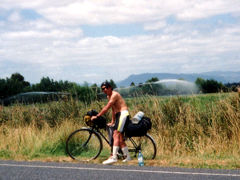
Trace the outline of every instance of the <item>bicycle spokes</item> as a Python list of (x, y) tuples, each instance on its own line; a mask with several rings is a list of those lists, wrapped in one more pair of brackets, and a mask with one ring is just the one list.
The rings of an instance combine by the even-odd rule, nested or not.
[(66, 149), (68, 154), (74, 159), (81, 161), (87, 161), (93, 159), (94, 159), (100, 154), (102, 147), (102, 142), (98, 134), (88, 129), (80, 129), (80, 130), (73, 132), (69, 137), (67, 141), (67, 144)]

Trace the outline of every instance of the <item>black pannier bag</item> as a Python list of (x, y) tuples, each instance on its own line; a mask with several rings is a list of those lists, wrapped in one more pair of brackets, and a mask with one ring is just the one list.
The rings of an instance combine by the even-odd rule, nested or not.
[(132, 121), (128, 121), (128, 122), (125, 127), (125, 136), (130, 137), (135, 137), (142, 136), (146, 134), (148, 130), (150, 130), (152, 126), (151, 119), (147, 117), (144, 116), (139, 122), (138, 124), (133, 124)]
[[(93, 121), (97, 128), (104, 129), (106, 128), (106, 123), (107, 121), (104, 117), (100, 116), (98, 118)], [(94, 116), (95, 116), (99, 113), (95, 110), (90, 110), (92, 111), (88, 111), (86, 115), (91, 117)]]

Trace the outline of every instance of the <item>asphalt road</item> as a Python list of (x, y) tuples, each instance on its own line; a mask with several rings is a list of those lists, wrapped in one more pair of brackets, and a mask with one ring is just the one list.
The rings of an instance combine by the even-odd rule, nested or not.
[(211, 180), (224, 180), (228, 179), (231, 180), (240, 179), (240, 170), (221, 170), (199, 169), (172, 168), (152, 167), (125, 166), (113, 165), (97, 165), (93, 164), (71, 163), (56, 163), (30, 162), (8, 161), (0, 161), (0, 180), (34, 180), (38, 179), (45, 180), (62, 180), (78, 180), (76, 179), (85, 180), (149, 180), (165, 180), (163, 179), (172, 180), (187, 180), (191, 179), (204, 180), (208, 179)]

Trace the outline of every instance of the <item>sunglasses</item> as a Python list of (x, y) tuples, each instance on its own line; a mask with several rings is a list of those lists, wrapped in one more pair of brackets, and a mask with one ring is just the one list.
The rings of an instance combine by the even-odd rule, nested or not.
[(103, 92), (106, 88), (107, 90), (107, 87), (103, 87), (104, 88), (101, 88)]

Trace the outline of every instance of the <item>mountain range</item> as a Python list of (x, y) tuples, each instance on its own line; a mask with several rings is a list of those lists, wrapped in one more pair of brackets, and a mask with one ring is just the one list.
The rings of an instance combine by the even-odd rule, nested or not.
[(172, 73), (151, 73), (133, 74), (131, 75), (125, 79), (116, 83), (118, 87), (125, 87), (130, 86), (130, 85), (133, 81), (135, 85), (139, 84), (140, 83), (145, 83), (145, 82), (153, 77), (157, 77), (159, 80), (168, 79), (183, 79), (191, 82), (195, 82), (195, 80), (199, 77), (206, 80), (208, 79), (212, 79), (222, 83), (224, 84), (229, 83), (240, 82), (240, 71), (236, 72), (230, 71), (210, 71), (212, 72), (196, 73), (192, 73), (186, 74), (182, 73), (178, 74)]

